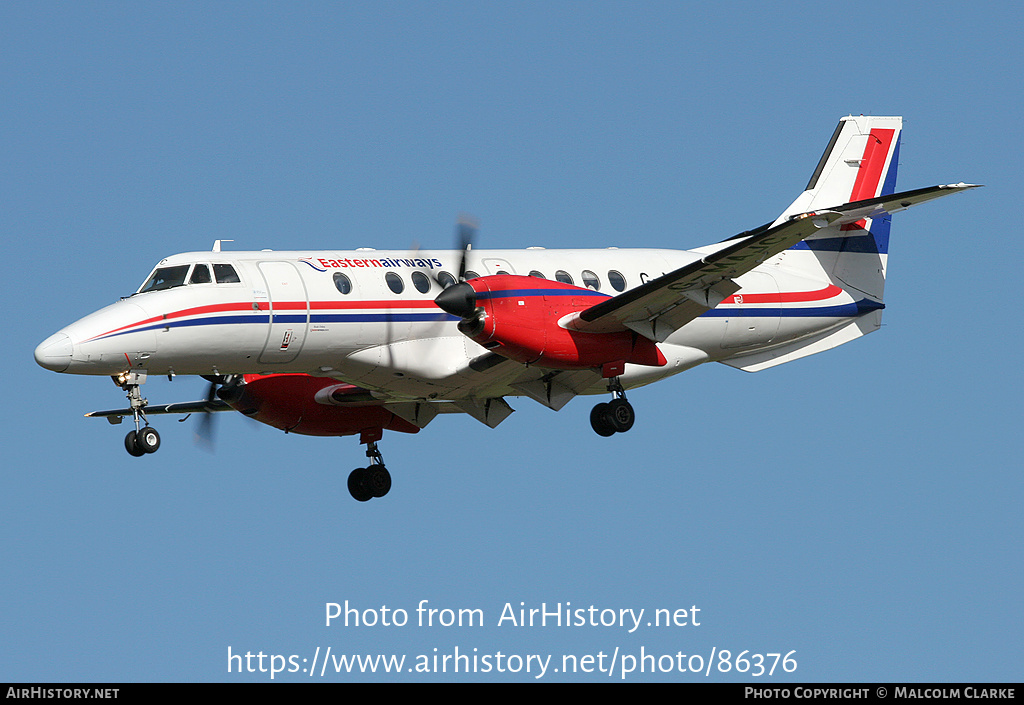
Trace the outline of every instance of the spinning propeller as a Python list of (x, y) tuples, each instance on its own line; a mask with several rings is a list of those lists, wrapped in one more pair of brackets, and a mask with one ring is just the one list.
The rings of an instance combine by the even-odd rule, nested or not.
[[(459, 218), (456, 229), (457, 239), (461, 253), (458, 270), (458, 283), (447, 286), (435, 299), (436, 305), (447, 313), (461, 317), (464, 321), (472, 319), (476, 312), (476, 293), (472, 286), (466, 283), (467, 259), (478, 230), (478, 222), (470, 216), (463, 215)], [(446, 287), (444, 283), (439, 281), (442, 287)]]
[(206, 397), (206, 406), (198, 422), (195, 434), (195, 442), (199, 445), (212, 452), (214, 448), (215, 432), (214, 420), (215, 414), (212, 408), (214, 401), (218, 398), (226, 402), (237, 396), (242, 383), (242, 377), (237, 375), (218, 375), (202, 375), (202, 378), (210, 382)]

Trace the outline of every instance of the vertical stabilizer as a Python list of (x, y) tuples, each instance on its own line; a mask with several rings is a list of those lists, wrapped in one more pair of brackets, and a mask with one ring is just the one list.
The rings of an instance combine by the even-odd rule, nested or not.
[(838, 206), (850, 202), (893, 193), (895, 188), (902, 117), (849, 116), (841, 119), (805, 190), (780, 217), (780, 221), (791, 215)]
[[(786, 209), (777, 222), (800, 213), (831, 208), (895, 192), (902, 117), (849, 116), (841, 119), (804, 192)], [(867, 297), (877, 302), (882, 302), (886, 272), (891, 215), (867, 219), (837, 227), (825, 228), (794, 247), (788, 262), (792, 264), (802, 263), (804, 271), (824, 273), (836, 284), (860, 297)]]

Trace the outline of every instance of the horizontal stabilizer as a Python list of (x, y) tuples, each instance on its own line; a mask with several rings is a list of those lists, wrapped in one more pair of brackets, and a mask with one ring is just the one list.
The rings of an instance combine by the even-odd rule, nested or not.
[(830, 210), (841, 213), (841, 217), (835, 224), (842, 225), (866, 219), (875, 219), (904, 210), (913, 206), (945, 196), (980, 187), (980, 184), (966, 184), (961, 182), (957, 184), (940, 185), (877, 197), (849, 203), (839, 206), (833, 206)]

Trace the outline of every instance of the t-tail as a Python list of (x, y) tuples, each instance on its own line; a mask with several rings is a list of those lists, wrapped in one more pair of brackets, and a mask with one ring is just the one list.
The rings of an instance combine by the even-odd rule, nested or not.
[[(902, 122), (902, 117), (849, 116), (841, 119), (805, 190), (780, 217), (779, 221), (801, 213), (833, 209), (848, 203), (864, 201), (895, 193)], [(837, 285), (859, 297), (882, 304), (888, 254), (891, 213), (885, 212), (875, 217), (824, 229), (795, 246), (789, 261), (805, 259), (808, 270), (822, 272)]]
[(723, 361), (747, 371), (759, 370), (832, 348), (880, 328), (888, 257), (891, 214), (932, 199), (975, 187), (964, 183), (932, 187), (897, 193), (896, 183), (902, 122), (902, 117), (850, 116), (841, 119), (805, 189), (772, 225), (811, 213), (829, 213), (828, 224), (781, 255), (780, 264), (787, 270), (817, 281), (825, 281), (846, 292), (857, 304), (854, 320), (835, 328), (766, 351)]

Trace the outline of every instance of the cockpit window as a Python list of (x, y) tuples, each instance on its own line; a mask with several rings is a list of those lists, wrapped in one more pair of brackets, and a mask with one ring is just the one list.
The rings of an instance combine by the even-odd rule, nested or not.
[(240, 278), (231, 264), (213, 264), (213, 268), (217, 283), (221, 284), (230, 283), (240, 283)]
[(209, 268), (206, 264), (196, 264), (189, 279), (189, 284), (198, 284), (211, 283), (212, 281)]
[(190, 264), (158, 268), (138, 291), (140, 293), (163, 290), (183, 285), (189, 269)]

